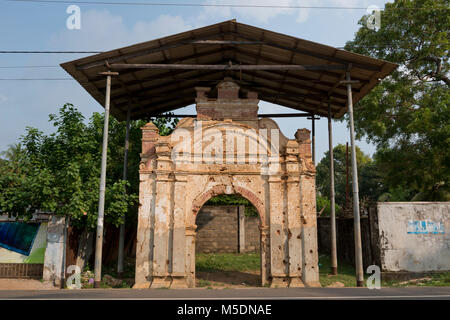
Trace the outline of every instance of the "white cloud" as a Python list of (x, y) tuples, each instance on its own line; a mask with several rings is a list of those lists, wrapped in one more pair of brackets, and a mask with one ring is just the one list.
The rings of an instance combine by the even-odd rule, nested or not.
[[(316, 11), (321, 12), (325, 9), (297, 8), (275, 8), (253, 7), (212, 7), (205, 6), (203, 12), (199, 15), (198, 19), (202, 21), (208, 19), (215, 18), (228, 19), (235, 18), (235, 16), (241, 17), (263, 23), (267, 23), (272, 19), (276, 18), (283, 15), (295, 15), (297, 23), (304, 23), (308, 20), (312, 12)], [(369, 0), (328, 0), (324, 2), (316, 0), (280, 0), (276, 1), (272, 0), (248, 0), (244, 2), (241, 0), (228, 0), (225, 4), (238, 5), (270, 6), (291, 7), (316, 7), (320, 6), (341, 7), (367, 7), (369, 4)], [(205, 0), (204, 5), (218, 5), (225, 3), (219, 0)], [(354, 10), (334, 10), (335, 16), (343, 16), (346, 12)], [(372, 0), (374, 2), (378, 0)]]
[[(325, 3), (326, 2), (320, 2), (316, 0), (297, 0), (295, 5), (299, 6), (312, 7), (316, 6), (317, 7), (323, 6), (324, 7), (368, 7), (369, 1), (367, 0), (329, 0)], [(308, 20), (310, 15), (313, 10), (319, 11), (326, 10), (324, 9), (300, 8), (297, 16), (296, 23), (303, 23)], [(347, 9), (343, 10), (334, 10), (335, 16), (340, 16), (340, 17), (349, 12), (353, 12), (355, 10)]]
[(154, 20), (150, 21), (139, 21), (131, 26), (127, 26), (121, 16), (113, 15), (109, 11), (105, 10), (100, 11), (96, 10), (90, 10), (85, 12), (81, 12), (81, 30), (70, 30), (66, 29), (52, 36), (50, 42), (52, 46), (69, 50), (94, 50), (103, 51), (147, 41), (160, 37), (192, 29), (193, 27), (185, 22), (183, 17), (179, 16), (165, 15), (161, 15)]

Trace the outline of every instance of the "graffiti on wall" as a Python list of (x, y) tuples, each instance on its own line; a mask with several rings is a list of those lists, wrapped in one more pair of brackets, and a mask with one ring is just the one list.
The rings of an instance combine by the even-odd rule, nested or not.
[(28, 256), (30, 253), (34, 241), (39, 229), (40, 224), (38, 223), (29, 224), (25, 223), (15, 222), (8, 222), (2, 223), (0, 225), (0, 247)]
[(410, 234), (443, 234), (445, 233), (444, 228), (444, 224), (441, 220), (440, 222), (436, 222), (429, 220), (410, 220), (406, 223), (408, 223), (407, 228), (407, 233)]

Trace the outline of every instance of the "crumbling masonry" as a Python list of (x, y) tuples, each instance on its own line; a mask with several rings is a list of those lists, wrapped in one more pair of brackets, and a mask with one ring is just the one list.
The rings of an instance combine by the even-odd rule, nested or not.
[(157, 127), (150, 123), (143, 127), (140, 179), (139, 209), (136, 262), (136, 288), (148, 288), (169, 287), (174, 288), (195, 287), (195, 262), (196, 216), (203, 204), (212, 197), (222, 194), (238, 194), (249, 200), (259, 212), (260, 221), (261, 261), (261, 285), (269, 284), (274, 287), (320, 286), (319, 278), (316, 225), (315, 168), (311, 160), (310, 131), (304, 129), (296, 130), (295, 139), (288, 139), (280, 132), (276, 123), (270, 119), (258, 119), (258, 99), (256, 93), (242, 90), (232, 81), (225, 79), (215, 88), (196, 88), (197, 94), (196, 102), (197, 118), (184, 118), (170, 136), (159, 136)]

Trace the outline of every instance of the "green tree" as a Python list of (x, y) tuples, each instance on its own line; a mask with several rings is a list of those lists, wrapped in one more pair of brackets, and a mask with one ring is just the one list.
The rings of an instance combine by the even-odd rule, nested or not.
[[(37, 210), (70, 216), (72, 224), (82, 228), (95, 229), (97, 220), (100, 168), (104, 115), (95, 112), (86, 125), (83, 116), (72, 104), (66, 104), (60, 109), (58, 114), (50, 114), (50, 121), (56, 129), (54, 133), (46, 135), (34, 128), (26, 128), (27, 132), (21, 139), (20, 143), (3, 153), (4, 157), (0, 167), (1, 172), (0, 181), (0, 210), (13, 216), (30, 217)], [(141, 127), (147, 122), (143, 120), (130, 122), (130, 148), (128, 166), (128, 181), (123, 181), (123, 156), (126, 124), (111, 117), (109, 123), (109, 134), (105, 213), (105, 220), (117, 226), (123, 223), (124, 218), (129, 210), (136, 203), (139, 183), (138, 177), (141, 143)], [(155, 121), (162, 134), (170, 134), (177, 122), (177, 119), (163, 118)]]
[(358, 22), (361, 26), (355, 36), (354, 40), (347, 43), (346, 49), (355, 52), (398, 63), (400, 67), (384, 80), (368, 95), (355, 106), (355, 125), (358, 137), (365, 136), (377, 146), (376, 162), (384, 182), (393, 193), (404, 196), (410, 195), (407, 200), (417, 199), (424, 200), (450, 200), (449, 186), (450, 178), (450, 107), (449, 52), (450, 8), (448, 0), (397, 0), (392, 3), (387, 3), (381, 14), (381, 28), (377, 31), (368, 29), (366, 25), (367, 15)]
[[(356, 154), (358, 171), (360, 198), (369, 201), (377, 200), (377, 196), (382, 193), (383, 187), (381, 182), (375, 165), (372, 159), (363, 153), (357, 145), (356, 147)], [(345, 204), (346, 192), (346, 145), (339, 144), (333, 148), (335, 179), (335, 198), (336, 204), (343, 208)], [(316, 168), (316, 182), (317, 190), (324, 199), (320, 198), (321, 202), (318, 202), (318, 211), (322, 208), (326, 200), (330, 199), (330, 161), (329, 152), (327, 151), (324, 156), (318, 164)], [(351, 202), (352, 192), (351, 164), (350, 149), (349, 149), (349, 196)], [(326, 216), (329, 211), (329, 204), (325, 211)]]

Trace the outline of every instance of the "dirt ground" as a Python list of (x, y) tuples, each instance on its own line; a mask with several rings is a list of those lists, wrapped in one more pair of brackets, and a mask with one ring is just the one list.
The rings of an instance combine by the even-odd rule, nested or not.
[(0, 290), (54, 290), (55, 288), (52, 284), (48, 283), (45, 283), (38, 280), (28, 279), (0, 279)]
[(261, 287), (261, 279), (259, 271), (247, 271), (243, 272), (233, 271), (221, 271), (219, 272), (196, 272), (196, 286), (199, 287), (227, 288), (242, 288), (257, 287)]

